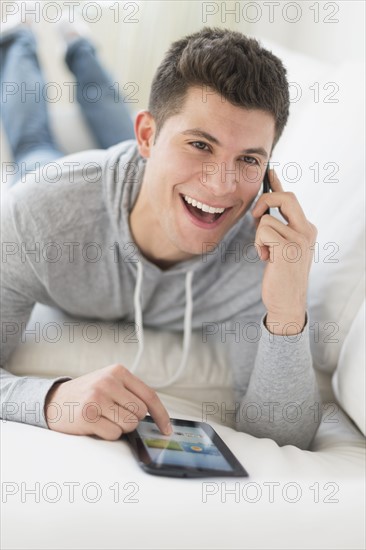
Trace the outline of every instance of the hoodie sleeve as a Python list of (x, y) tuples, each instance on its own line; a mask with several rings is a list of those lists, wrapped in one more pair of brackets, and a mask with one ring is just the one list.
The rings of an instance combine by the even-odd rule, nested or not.
[(260, 319), (259, 326), (246, 316), (242, 315), (235, 319), (241, 337), (238, 342), (229, 348), (230, 361), (233, 369), (235, 402), (240, 404), (240, 414), (236, 416), (236, 429), (260, 438), (271, 438), (279, 445), (294, 445), (302, 449), (308, 449), (321, 421), (321, 399), (313, 366), (310, 345), (308, 312), (305, 325), (301, 333), (285, 336), (272, 334), (265, 325), (265, 314)]
[(38, 261), (36, 230), (31, 216), (24, 204), (20, 207), (19, 202), (16, 207), (13, 200), (13, 195), (10, 191), (5, 198), (2, 205), (1, 242), (2, 246), (1, 269), (1, 332), (0, 355), (0, 391), (1, 419), (8, 420), (48, 428), (44, 413), (44, 406), (47, 393), (56, 382), (70, 380), (70, 377), (46, 378), (27, 376), (16, 376), (6, 369), (6, 362), (20, 341), (35, 303), (45, 297), (46, 291), (42, 282), (42, 262)]

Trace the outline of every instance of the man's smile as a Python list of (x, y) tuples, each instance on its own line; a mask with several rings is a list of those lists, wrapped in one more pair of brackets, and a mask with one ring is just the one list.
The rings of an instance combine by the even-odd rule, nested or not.
[[(194, 225), (204, 229), (213, 229), (219, 226), (228, 215), (232, 208), (233, 207), (225, 208), (217, 208), (197, 202), (195, 199), (191, 199), (190, 203), (184, 198), (189, 196), (180, 194), (181, 201), (185, 212)], [(202, 206), (206, 206), (207, 208), (202, 209)], [(193, 205), (195, 201), (197, 205)]]
[(192, 196), (188, 195), (184, 194), (186, 195), (182, 195), (186, 201), (187, 203), (191, 204), (195, 207), (199, 208), (206, 212), (210, 212), (213, 213), (217, 212), (221, 213), (227, 208), (229, 208), (229, 206), (217, 205), (213, 205), (211, 201), (206, 201), (198, 199), (193, 198)]

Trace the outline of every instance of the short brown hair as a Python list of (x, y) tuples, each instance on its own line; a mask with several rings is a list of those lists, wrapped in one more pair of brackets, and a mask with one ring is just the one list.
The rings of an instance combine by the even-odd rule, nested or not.
[(289, 94), (286, 70), (280, 59), (262, 47), (256, 39), (248, 37), (239, 32), (215, 27), (205, 27), (198, 32), (186, 36), (172, 43), (154, 75), (149, 98), (148, 109), (154, 118), (157, 127), (156, 139), (166, 119), (181, 112), (188, 87), (206, 85), (234, 105), (249, 109), (259, 109), (271, 113), (275, 120), (275, 136), (272, 149), (280, 138), (289, 116)]

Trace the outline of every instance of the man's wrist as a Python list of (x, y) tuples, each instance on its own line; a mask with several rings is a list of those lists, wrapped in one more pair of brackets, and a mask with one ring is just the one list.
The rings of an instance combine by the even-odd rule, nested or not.
[(294, 335), (298, 334), (302, 332), (306, 324), (307, 319), (306, 312), (299, 314), (282, 316), (271, 314), (269, 311), (264, 318), (264, 323), (266, 327), (272, 334), (284, 336)]

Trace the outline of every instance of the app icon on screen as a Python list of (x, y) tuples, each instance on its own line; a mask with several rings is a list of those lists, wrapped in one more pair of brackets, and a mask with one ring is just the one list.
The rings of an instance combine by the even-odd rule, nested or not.
[(178, 442), (161, 439), (145, 439), (144, 441), (147, 446), (153, 448), (168, 449), (170, 450), (183, 451), (182, 447), (181, 446)]
[(204, 445), (200, 443), (190, 443), (182, 442), (181, 444), (184, 450), (184, 451), (188, 452), (197, 453), (203, 454), (216, 455), (216, 456), (220, 454), (218, 450), (215, 446), (211, 445)]

